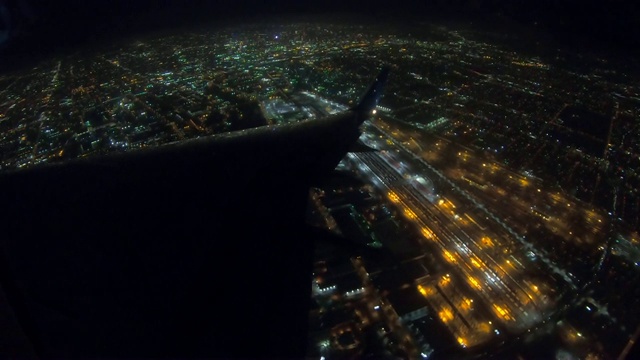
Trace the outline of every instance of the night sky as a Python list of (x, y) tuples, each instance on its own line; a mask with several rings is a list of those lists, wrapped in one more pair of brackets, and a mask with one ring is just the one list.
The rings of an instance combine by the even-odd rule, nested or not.
[(445, 21), (471, 22), (488, 30), (504, 31), (505, 27), (543, 33), (545, 37), (566, 46), (623, 56), (637, 55), (640, 42), (639, 2), (626, 1), (530, 0), (442, 0), (429, 1), (333, 0), (328, 1), (282, 0), (257, 1), (239, 0), (206, 1), (202, 0), (107, 0), (100, 1), (70, 0), (0, 0), (0, 64), (6, 67), (61, 51), (76, 50), (83, 46), (148, 32), (201, 24), (224, 24), (271, 19), (275, 17), (341, 13), (354, 16), (354, 20), (371, 19)]

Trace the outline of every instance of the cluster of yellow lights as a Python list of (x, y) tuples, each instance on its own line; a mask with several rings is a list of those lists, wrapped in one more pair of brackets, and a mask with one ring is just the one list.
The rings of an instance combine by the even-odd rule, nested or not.
[(417, 286), (418, 290), (423, 296), (428, 297), (434, 295), (435, 291), (435, 289), (431, 286), (427, 286), (427, 287), (420, 285)]
[(407, 208), (404, 209), (404, 213), (408, 218), (412, 219), (416, 219), (417, 217), (417, 216), (411, 209)]
[(480, 283), (473, 277), (469, 276), (468, 279), (469, 283), (474, 287), (477, 289), (481, 289), (482, 287)]
[(467, 311), (471, 309), (471, 306), (473, 302), (473, 300), (468, 298), (464, 298), (461, 302), (460, 304), (460, 308), (463, 310)]
[(392, 202), (399, 202), (399, 198), (395, 192), (391, 191), (389, 191), (388, 194), (388, 196)]
[(479, 260), (474, 257), (472, 257), (471, 260), (471, 262), (475, 267), (480, 268), (482, 267), (482, 265)]
[(483, 245), (488, 246), (490, 247), (494, 245), (490, 237), (484, 236), (481, 240), (483, 244)]
[(444, 249), (443, 254), (446, 260), (452, 263), (455, 263), (456, 261), (455, 257), (447, 250), (445, 250)]
[(456, 207), (452, 202), (447, 199), (440, 199), (438, 202), (438, 204), (448, 209), (448, 208), (452, 207), (451, 208), (455, 209)]
[(454, 316), (452, 311), (448, 308), (443, 308), (439, 313), (439, 318), (445, 323), (449, 322), (449, 321), (453, 320)]
[(509, 320), (512, 319), (512, 318), (508, 310), (496, 304), (493, 305), (496, 314), (501, 318), (505, 320)]
[(434, 233), (429, 229), (425, 227), (422, 227), (421, 229), (421, 233), (422, 233), (424, 237), (431, 239), (434, 237)]

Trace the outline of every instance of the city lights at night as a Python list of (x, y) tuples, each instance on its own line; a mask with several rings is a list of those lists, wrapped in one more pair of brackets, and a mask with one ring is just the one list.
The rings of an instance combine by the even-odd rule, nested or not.
[[(28, 260), (12, 260), (0, 272), (0, 303), (8, 293), (6, 311), (16, 314), (15, 341), (43, 356), (251, 356), (264, 347), (272, 357), (290, 345), (296, 355), (312, 359), (375, 358), (522, 358), (621, 359), (636, 356), (640, 326), (640, 89), (638, 60), (564, 47), (553, 41), (454, 22), (351, 19), (344, 18), (257, 20), (125, 38), (81, 51), (55, 51), (30, 65), (0, 72), (0, 188), (7, 204), (0, 214), (8, 231), (0, 251), (8, 260), (14, 251)], [(134, 329), (99, 326), (118, 317), (141, 323), (148, 337), (138, 342)], [(32, 257), (19, 251), (40, 251), (68, 232), (69, 248)], [(51, 282), (42, 281), (30, 263), (65, 263), (50, 270)], [(49, 330), (59, 327), (85, 345), (78, 347)], [(91, 307), (93, 297), (115, 305), (103, 313)], [(68, 280), (61, 274), (86, 272), (92, 278)], [(113, 335), (92, 349), (90, 336)], [(49, 292), (66, 296), (69, 304), (48, 299)], [(275, 331), (299, 336), (295, 346)], [(77, 216), (80, 231), (67, 227)], [(68, 259), (83, 259), (87, 264), (75, 266)], [(15, 10), (2, 4), (0, 13)], [(96, 327), (84, 334), (86, 323)], [(179, 346), (170, 341), (181, 335)]]

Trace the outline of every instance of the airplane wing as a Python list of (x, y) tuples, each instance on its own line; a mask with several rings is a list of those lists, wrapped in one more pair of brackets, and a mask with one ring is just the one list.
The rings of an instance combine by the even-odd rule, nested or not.
[(325, 119), (278, 126), (268, 126), (180, 142), (142, 151), (78, 159), (0, 174), (0, 220), (3, 232), (0, 242), (0, 279), (18, 323), (38, 355), (44, 357), (264, 357), (303, 357), (305, 350), (312, 261), (313, 240), (304, 221), (310, 183), (331, 172), (360, 134), (358, 127), (377, 102), (386, 74), (384, 70), (357, 108)]

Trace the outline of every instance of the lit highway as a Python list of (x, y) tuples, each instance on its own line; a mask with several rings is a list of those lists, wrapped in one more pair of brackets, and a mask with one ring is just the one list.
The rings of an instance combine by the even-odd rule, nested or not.
[[(451, 274), (440, 274), (431, 282), (418, 285), (418, 289), (429, 301), (434, 310), (462, 347), (477, 345), (490, 339), (491, 334), (499, 335), (501, 329), (514, 333), (522, 332), (544, 320), (551, 312), (552, 304), (548, 294), (548, 286), (539, 280), (534, 281), (526, 276), (520, 255), (511, 251), (516, 240), (494, 232), (479, 224), (480, 219), (474, 219), (472, 215), (458, 211), (454, 199), (435, 195), (426, 185), (423, 175), (391, 141), (370, 126), (366, 126), (365, 134), (362, 138), (367, 145), (376, 148), (379, 152), (352, 153), (347, 157), (363, 175), (379, 188), (406, 218), (419, 228), (424, 238), (424, 244), (429, 249), (437, 249), (443, 261), (449, 264), (452, 270)], [(482, 302), (484, 308), (474, 308), (474, 299)], [(416, 178), (423, 179), (419, 183)]]

